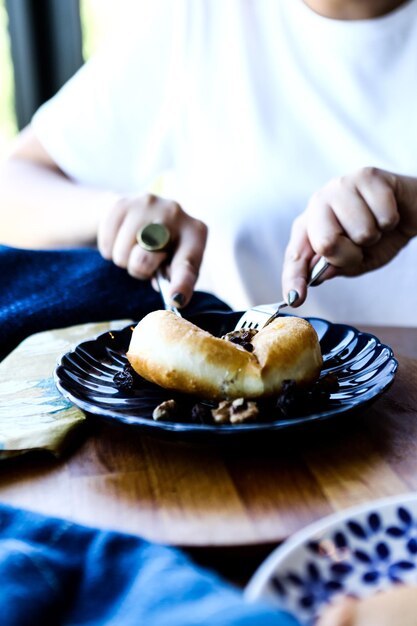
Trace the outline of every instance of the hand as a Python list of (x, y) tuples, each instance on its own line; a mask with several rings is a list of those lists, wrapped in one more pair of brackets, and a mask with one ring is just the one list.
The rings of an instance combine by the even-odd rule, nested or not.
[(308, 275), (311, 268), (320, 256), (324, 256), (332, 266), (324, 273), (324, 280), (337, 275), (354, 276), (377, 269), (390, 261), (417, 233), (417, 178), (398, 175), (369, 166), (347, 176), (332, 180), (312, 196), (304, 212), (294, 221), (290, 238), (285, 255), (282, 278), (283, 294), (287, 294), (293, 289), (300, 295), (294, 306), (302, 305), (306, 296)]
[[(175, 202), (149, 194), (143, 197), (123, 198), (110, 208), (101, 220), (98, 231), (98, 248), (103, 257), (114, 262), (118, 266), (126, 269), (131, 276), (143, 280), (152, 278), (159, 266), (167, 262), (169, 263), (168, 273), (171, 284), (171, 295), (176, 306), (181, 307), (189, 302), (199, 273), (207, 237), (207, 228), (204, 223), (191, 217)], [(136, 234), (139, 229), (150, 222), (163, 223), (171, 232), (171, 246), (168, 252), (147, 252), (137, 244)]]
[(398, 585), (380, 593), (376, 593), (368, 598), (362, 600), (346, 597), (325, 608), (315, 626), (417, 626), (417, 587)]

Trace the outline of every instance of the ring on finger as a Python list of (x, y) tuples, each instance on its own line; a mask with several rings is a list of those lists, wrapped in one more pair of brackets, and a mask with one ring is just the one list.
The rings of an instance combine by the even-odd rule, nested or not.
[(164, 224), (158, 223), (148, 223), (136, 232), (136, 239), (140, 247), (147, 251), (154, 252), (158, 252), (166, 250), (169, 245), (171, 238), (170, 231)]

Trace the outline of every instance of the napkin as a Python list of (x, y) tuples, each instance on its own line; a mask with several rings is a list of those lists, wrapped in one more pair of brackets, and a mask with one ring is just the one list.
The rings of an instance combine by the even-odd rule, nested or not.
[[(87, 248), (59, 250), (27, 250), (0, 246), (0, 273), (1, 277), (0, 300), (0, 361), (26, 337), (36, 332), (90, 322), (97, 322), (125, 318), (137, 320), (151, 311), (161, 307), (161, 298), (148, 281), (140, 281), (129, 276), (126, 271), (103, 259), (97, 250)], [(196, 292), (186, 310), (191, 314), (206, 310), (229, 311), (229, 307), (213, 295)]]
[(62, 395), (55, 384), (53, 376), (57, 361), (60, 356), (71, 350), (83, 340), (90, 339), (108, 331), (126, 327), (132, 320), (113, 320), (109, 322), (83, 324), (36, 333), (28, 337), (0, 362), (0, 459), (4, 459), (35, 450), (46, 450), (58, 456), (64, 451), (73, 434), (86, 419), (85, 414)]
[(296, 619), (261, 602), (249, 604), (244, 601), (241, 592), (214, 574), (195, 565), (179, 550), (148, 542), (136, 536), (82, 526), (57, 518), (49, 518), (28, 511), (0, 505), (0, 611), (2, 626), (31, 626), (43, 624), (67, 626), (233, 626), (297, 626)]

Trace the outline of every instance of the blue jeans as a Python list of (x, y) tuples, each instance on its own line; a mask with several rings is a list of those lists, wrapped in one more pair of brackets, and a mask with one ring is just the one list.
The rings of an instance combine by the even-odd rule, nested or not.
[[(0, 245), (0, 361), (27, 336), (37, 332), (84, 323), (127, 318), (137, 320), (151, 311), (162, 307), (161, 298), (148, 281), (140, 281), (129, 276), (126, 271), (103, 259), (96, 249), (51, 250), (39, 251), (18, 249)], [(207, 310), (226, 311), (231, 310), (226, 304), (211, 294), (195, 293), (185, 311), (192, 314)]]
[(296, 619), (260, 603), (247, 604), (243, 599), (241, 592), (211, 573), (195, 565), (179, 550), (150, 543), (136, 536), (85, 527), (70, 522), (0, 505), (0, 619), (2, 626), (88, 626), (297, 626)]

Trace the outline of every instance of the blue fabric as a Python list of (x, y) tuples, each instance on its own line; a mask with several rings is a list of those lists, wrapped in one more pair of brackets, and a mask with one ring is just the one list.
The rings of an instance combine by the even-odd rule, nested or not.
[[(95, 322), (126, 318), (137, 320), (149, 312), (161, 307), (161, 298), (148, 281), (139, 281), (129, 276), (126, 271), (103, 259), (96, 249), (74, 249), (46, 251), (23, 250), (0, 245), (0, 361), (25, 338), (33, 333), (88, 322)], [(185, 311), (190, 314), (206, 310), (230, 311), (226, 304), (210, 294), (196, 293)]]
[(2, 626), (66, 626), (297, 626), (297, 622), (290, 616), (261, 603), (248, 604), (243, 601), (241, 592), (214, 575), (196, 566), (178, 550), (150, 543), (135, 536), (85, 527), (54, 518), (48, 518), (34, 513), (0, 505), (0, 617)]

